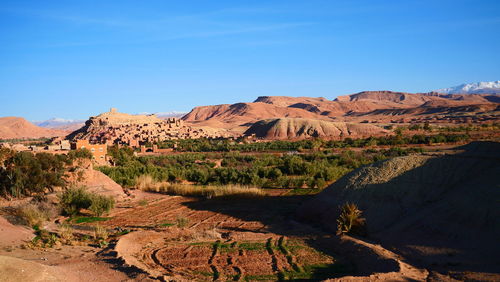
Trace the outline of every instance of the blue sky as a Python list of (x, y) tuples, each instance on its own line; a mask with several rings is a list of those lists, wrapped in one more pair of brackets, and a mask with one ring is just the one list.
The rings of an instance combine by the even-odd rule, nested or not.
[(337, 96), (367, 90), (387, 90), (423, 92), (469, 82), (500, 80), (500, 1), (461, 0), (369, 1), (345, 0), (219, 1), (126, 1), (42, 1), (2, 0), (0, 6), (0, 116), (22, 116), (30, 120), (41, 120), (54, 117), (84, 119), (113, 107), (128, 113), (182, 111), (189, 111), (193, 106), (251, 101), (262, 95), (319, 96), (332, 99)]

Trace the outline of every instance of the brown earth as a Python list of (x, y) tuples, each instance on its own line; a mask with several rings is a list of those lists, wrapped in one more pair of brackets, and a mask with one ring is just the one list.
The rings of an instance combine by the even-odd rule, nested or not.
[[(353, 268), (340, 257), (326, 253), (311, 244), (315, 239), (327, 235), (304, 225), (286, 219), (301, 201), (301, 197), (266, 197), (259, 199), (207, 200), (155, 194), (136, 193), (143, 200), (132, 203), (125, 203), (113, 212), (112, 219), (101, 223), (109, 229), (120, 227), (134, 231), (120, 238), (114, 249), (124, 264), (136, 267), (146, 272), (153, 277), (165, 277), (164, 280), (212, 280), (217, 274), (220, 280), (234, 279), (239, 280), (277, 280), (279, 275), (308, 275), (319, 278), (335, 277)], [(299, 274), (293, 269), (307, 269)], [(178, 223), (182, 219), (186, 225), (180, 227)]]
[(124, 192), (122, 187), (102, 172), (93, 169), (93, 164), (89, 161), (84, 162), (86, 163), (81, 163), (79, 167), (76, 172), (72, 173), (69, 178), (69, 181), (76, 186), (85, 186), (89, 191), (103, 195), (108, 196), (112, 196), (118, 200), (122, 200), (126, 195)]
[[(217, 280), (254, 280), (275, 281), (281, 277), (298, 279), (305, 278), (316, 281), (328, 278), (340, 281), (380, 281), (385, 280), (406, 281), (410, 280), (451, 281), (453, 277), (467, 279), (472, 277), (492, 280), (497, 276), (471, 272), (443, 273), (430, 271), (411, 263), (397, 252), (367, 240), (345, 236), (339, 238), (319, 229), (294, 221), (292, 216), (297, 207), (311, 196), (266, 196), (259, 199), (217, 199), (207, 200), (132, 191), (132, 197), (120, 202), (110, 215), (111, 219), (98, 223), (107, 228), (111, 234), (120, 230), (131, 230), (104, 249), (94, 246), (62, 246), (45, 249), (27, 249), (14, 246), (0, 249), (0, 255), (18, 258), (38, 264), (32, 268), (36, 274), (39, 269), (49, 269), (49, 273), (63, 274), (66, 281), (149, 281), (154, 278), (163, 281), (212, 281), (217, 273)], [(73, 224), (75, 230), (86, 230), (96, 223)], [(24, 264), (10, 263), (13, 275), (20, 272)], [(181, 219), (185, 226), (179, 228), (178, 223)]]
[(62, 130), (49, 129), (40, 127), (33, 124), (23, 118), (19, 117), (0, 117), (0, 139), (22, 139), (35, 138), (48, 137), (63, 136), (67, 134), (67, 132)]
[(497, 278), (500, 267), (498, 238), (500, 238), (500, 216), (498, 205), (500, 176), (500, 143), (492, 142), (475, 142), (460, 148), (458, 153), (450, 155), (428, 155), (399, 157), (369, 165), (356, 170), (337, 181), (299, 209), (298, 214), (304, 220), (317, 222), (331, 231), (336, 231), (336, 219), (339, 214), (339, 206), (347, 202), (352, 202), (358, 205), (366, 219), (367, 230), (370, 239), (380, 243), (404, 257), (417, 266), (441, 272), (467, 272), (496, 273)]
[(57, 267), (48, 266), (34, 262), (7, 256), (0, 256), (0, 274), (2, 274), (0, 277), (0, 281), (67, 281), (72, 279), (67, 277), (60, 272)]
[(24, 243), (30, 240), (34, 237), (33, 233), (31, 229), (20, 225), (15, 225), (10, 222), (4, 217), (0, 216), (0, 232), (1, 236), (0, 244), (0, 248), (4, 248), (12, 246), (16, 246)]

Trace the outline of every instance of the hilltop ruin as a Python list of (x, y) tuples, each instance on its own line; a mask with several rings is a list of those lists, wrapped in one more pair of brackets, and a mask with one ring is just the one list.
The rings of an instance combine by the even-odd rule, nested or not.
[(201, 129), (197, 129), (186, 125), (181, 119), (175, 118), (160, 119), (155, 115), (134, 115), (123, 113), (119, 113), (116, 108), (111, 108), (110, 111), (93, 117), (86, 121), (85, 126), (69, 135), (68, 138), (73, 141), (85, 139), (93, 143), (98, 143), (110, 145), (117, 144), (128, 145), (132, 147), (138, 147), (142, 144), (147, 143), (154, 143), (168, 140), (184, 138), (216, 137)]

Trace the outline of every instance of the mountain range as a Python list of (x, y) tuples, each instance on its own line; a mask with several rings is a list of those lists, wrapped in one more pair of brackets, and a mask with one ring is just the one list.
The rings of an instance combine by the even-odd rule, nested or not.
[[(256, 123), (263, 120), (276, 119), (289, 119), (283, 122), (272, 124), (290, 124), (290, 119), (298, 119), (317, 120), (329, 122), (366, 123), (420, 122), (432, 119), (444, 122), (461, 122), (465, 120), (498, 119), (500, 96), (493, 94), (442, 94), (434, 92), (426, 93), (411, 93), (384, 91), (365, 91), (359, 93), (337, 97), (334, 101), (321, 97), (305, 97), (265, 96), (259, 97), (253, 102), (195, 107), (191, 112), (184, 116), (183, 120), (194, 125), (228, 129), (236, 133), (243, 133)], [(268, 134), (254, 128), (255, 132), (268, 136)], [(269, 127), (270, 123), (260, 123)], [(300, 124), (304, 125), (304, 120), (300, 120)]]
[[(157, 114), (160, 118), (181, 117), (188, 125), (214, 132), (225, 132), (236, 136), (244, 134), (270, 139), (287, 139), (292, 138), (360, 136), (387, 134), (383, 129), (384, 124), (394, 123), (425, 122), (431, 121), (435, 123), (461, 123), (498, 121), (500, 114), (500, 81), (465, 84), (426, 93), (411, 93), (387, 91), (365, 91), (349, 95), (340, 96), (333, 100), (321, 97), (262, 96), (251, 102), (203, 106), (194, 107), (188, 114), (174, 112)], [(32, 124), (22, 118), (8, 117), (0, 119), (0, 139), (49, 137), (54, 136), (64, 136), (84, 126), (84, 120), (69, 120), (56, 118)]]
[(454, 87), (446, 88), (435, 90), (435, 92), (450, 94), (500, 94), (500, 80), (497, 81), (487, 82), (480, 82), (464, 84), (459, 85)]
[(63, 118), (53, 118), (48, 120), (42, 121), (38, 121), (32, 122), (36, 125), (40, 127), (52, 129), (56, 129), (60, 130), (71, 131), (69, 132), (76, 130), (84, 125), (85, 121), (86, 120), (61, 119)]

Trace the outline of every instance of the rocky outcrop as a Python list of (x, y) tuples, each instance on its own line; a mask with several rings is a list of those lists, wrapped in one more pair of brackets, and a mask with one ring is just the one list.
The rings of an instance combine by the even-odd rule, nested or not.
[(341, 122), (332, 122), (312, 119), (292, 118), (282, 118), (280, 119), (272, 119), (259, 121), (253, 124), (245, 133), (245, 135), (254, 135), (257, 137), (268, 139), (302, 139), (314, 137), (329, 138), (335, 139), (349, 137), (362, 137), (382, 135), (387, 134), (388, 132), (379, 127), (368, 124), (361, 124)]

